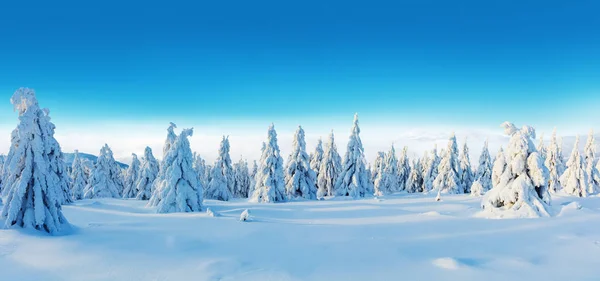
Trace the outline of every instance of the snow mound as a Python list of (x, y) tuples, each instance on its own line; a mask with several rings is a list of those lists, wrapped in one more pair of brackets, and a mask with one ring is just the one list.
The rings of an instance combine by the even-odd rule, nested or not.
[(432, 261), (433, 265), (437, 266), (437, 267), (448, 270), (457, 270), (461, 267), (461, 263), (457, 260), (453, 258), (447, 257), (443, 258), (439, 258)]
[(248, 209), (247, 209), (243, 211), (240, 216), (240, 221), (246, 222), (247, 221), (251, 221), (250, 213)]
[(571, 202), (567, 204), (566, 204), (562, 207), (560, 212), (558, 215), (558, 216), (562, 216), (569, 213), (578, 211), (582, 209), (582, 206), (577, 202)]
[(439, 212), (435, 211), (432, 211), (428, 212), (422, 213), (422, 215), (429, 216), (441, 216), (441, 214)]
[(217, 212), (212, 211), (210, 208), (207, 208), (206, 212), (208, 216), (213, 217), (218, 217), (221, 215)]

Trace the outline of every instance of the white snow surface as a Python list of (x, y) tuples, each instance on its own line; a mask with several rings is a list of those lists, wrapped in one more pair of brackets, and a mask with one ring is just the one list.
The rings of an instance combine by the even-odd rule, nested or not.
[[(434, 202), (434, 194), (397, 194), (386, 196), (385, 200), (329, 198), (322, 201), (295, 201), (277, 204), (257, 204), (238, 199), (226, 202), (205, 199), (204, 205), (222, 216), (213, 217), (204, 212), (157, 214), (155, 208), (146, 208), (144, 201), (108, 198), (82, 200), (63, 207), (64, 214), (74, 226), (73, 232), (63, 236), (49, 236), (37, 231), (18, 229), (0, 229), (0, 265), (3, 280), (37, 281), (74, 280), (369, 280), (417, 280), (503, 280), (596, 280), (600, 261), (600, 197), (577, 198), (563, 195), (553, 195), (552, 209), (561, 216), (533, 219), (486, 219), (473, 217), (479, 210), (480, 199), (465, 195), (444, 195), (442, 202)], [(252, 215), (252, 223), (240, 223), (240, 214), (247, 209)]]

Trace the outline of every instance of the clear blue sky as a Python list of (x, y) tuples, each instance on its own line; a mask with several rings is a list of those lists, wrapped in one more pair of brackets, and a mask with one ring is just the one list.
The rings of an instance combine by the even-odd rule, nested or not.
[[(566, 116), (573, 121), (598, 125), (600, 97), (600, 1), (433, 1), (362, 1), (191, 1), (109, 1), (6, 1), (0, 5), (0, 76), (1, 110), (9, 109), (8, 99), (17, 86), (35, 87), (42, 103), (60, 117), (82, 122), (88, 119), (150, 119), (160, 117), (198, 119), (263, 119), (344, 116), (349, 120), (357, 112), (400, 122), (455, 122), (463, 124), (498, 124), (504, 120), (542, 124), (555, 122)], [(576, 114), (565, 114), (564, 109), (578, 108)], [(532, 103), (542, 108), (532, 110)]]

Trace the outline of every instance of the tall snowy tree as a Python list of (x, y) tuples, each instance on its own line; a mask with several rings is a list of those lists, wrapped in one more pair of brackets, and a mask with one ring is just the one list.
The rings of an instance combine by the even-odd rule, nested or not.
[(293, 198), (316, 199), (316, 193), (317, 189), (316, 184), (316, 175), (310, 167), (310, 160), (308, 155), (306, 152), (305, 133), (301, 126), (299, 126), (294, 136), (292, 147), (292, 151), (288, 158), (285, 178), (287, 195)]
[(230, 157), (230, 145), (228, 137), (223, 136), (219, 149), (219, 155), (214, 165), (221, 165), (221, 170), (225, 179), (229, 191), (233, 196), (234, 192), (234, 180), (235, 182), (234, 176), (233, 165), (232, 161)]
[(319, 172), (317, 180), (318, 189), (317, 194), (317, 198), (322, 198), (326, 196), (331, 196), (335, 195), (335, 184), (339, 175), (341, 171), (341, 158), (337, 151), (334, 138), (334, 134), (332, 130), (329, 136), (329, 140), (325, 147), (323, 159), (319, 168)]
[(232, 162), (229, 155), (229, 142), (227, 137), (223, 136), (219, 150), (219, 155), (216, 160), (211, 172), (211, 178), (204, 194), (207, 199), (212, 199), (224, 201), (227, 201), (233, 198), (234, 185), (235, 181), (233, 171)]
[[(476, 186), (475, 183), (476, 181), (477, 186), (475, 189), (471, 188), (471, 195), (483, 195), (492, 188), (492, 177), (493, 165), (491, 157), (489, 152), (488, 145), (488, 141), (486, 140), (479, 158), (479, 163), (475, 177), (475, 182), (472, 185), (472, 187)], [(498, 157), (503, 157), (502, 155)]]
[(556, 127), (553, 131), (550, 144), (546, 152), (545, 165), (549, 171), (549, 183), (548, 188), (550, 192), (555, 192), (561, 189), (559, 180), (564, 171), (564, 165), (562, 161), (562, 150), (557, 142), (556, 131)]
[(239, 198), (249, 198), (249, 192), (252, 181), (249, 170), (247, 161), (240, 158), (239, 162), (234, 164), (234, 197)]
[(358, 114), (355, 114), (350, 136), (341, 171), (335, 185), (336, 196), (350, 196), (356, 198), (363, 197), (368, 194), (371, 186), (370, 177), (365, 166), (364, 151), (361, 139), (360, 138), (360, 131), (358, 118)]
[(549, 216), (548, 212), (550, 203), (550, 198), (547, 187), (549, 177), (547, 168), (543, 164), (542, 159), (533, 143), (532, 138), (535, 138), (535, 131), (532, 127), (526, 126), (519, 130), (511, 122), (506, 122), (502, 124), (506, 134), (511, 137), (505, 154), (507, 165), (503, 173), (499, 176), (500, 182), (485, 194), (482, 203), (482, 208), (486, 211), (501, 217), (509, 216), (512, 217), (530, 217)]
[(398, 182), (396, 190), (399, 191), (405, 191), (409, 176), (411, 172), (410, 166), (410, 162), (408, 158), (408, 154), (407, 147), (405, 146), (402, 151), (400, 156), (398, 159), (397, 171), (398, 175)]
[(433, 184), (438, 174), (438, 168), (440, 161), (437, 151), (437, 144), (431, 152), (431, 156), (427, 157), (427, 161), (423, 163), (424, 167), (423, 184), (423, 191), (428, 192), (434, 189)]
[(446, 149), (438, 167), (438, 174), (433, 184), (433, 188), (438, 190), (439, 193), (444, 193), (459, 194), (464, 193), (465, 189), (463, 183), (460, 178), (462, 174), (462, 171), (460, 165), (458, 148), (455, 136), (453, 132), (449, 139), (447, 149)]
[(193, 168), (193, 156), (188, 138), (193, 135), (193, 129), (184, 129), (175, 139), (163, 160), (160, 172), (155, 182), (155, 190), (148, 204), (150, 206), (157, 206), (157, 213), (188, 212), (197, 212), (202, 210), (202, 187), (199, 182), (198, 177)]
[(132, 154), (132, 161), (127, 170), (125, 178), (124, 185), (123, 198), (135, 198), (137, 195), (137, 182), (140, 175), (140, 168), (141, 164), (138, 159), (136, 154)]
[(253, 160), (253, 162), (252, 166), (250, 170), (250, 176), (251, 182), (248, 191), (248, 197), (252, 196), (256, 183), (256, 176), (258, 172), (258, 165), (256, 160)]
[(592, 194), (597, 193), (600, 187), (600, 173), (597, 168), (596, 150), (596, 146), (595, 141), (593, 130), (590, 130), (584, 151), (586, 172), (588, 176), (588, 194)]
[(106, 143), (100, 151), (100, 153), (92, 170), (86, 187), (84, 191), (84, 198), (88, 199), (91, 198), (101, 198), (105, 197), (120, 198), (123, 190), (123, 184), (121, 170), (114, 159), (112, 150)]
[(167, 130), (167, 137), (164, 144), (163, 149), (163, 160), (165, 156), (170, 149), (176, 138), (177, 137), (174, 131), (175, 128), (177, 128), (176, 124), (172, 122), (171, 121)]
[(284, 174), (283, 160), (280, 155), (280, 151), (277, 142), (277, 134), (273, 124), (271, 124), (268, 131), (268, 141), (263, 146), (260, 166), (255, 178), (256, 181), (254, 190), (250, 202), (281, 202), (286, 201)]
[(419, 159), (415, 159), (412, 164), (411, 171), (409, 175), (409, 176), (406, 187), (406, 191), (410, 193), (423, 192), (423, 183), (422, 170), (421, 163)]
[(34, 90), (26, 88), (20, 88), (13, 95), (10, 100), (19, 115), (19, 123), (11, 135), (11, 146), (4, 167), (5, 172), (3, 185), (7, 195), (1, 214), (7, 228), (14, 226), (39, 230), (54, 234), (68, 227), (69, 223), (62, 214), (61, 203), (70, 199), (70, 192), (65, 192), (68, 188), (68, 180), (60, 146), (54, 137), (55, 125), (50, 121), (49, 109), (40, 109)]
[(564, 173), (560, 176), (560, 182), (565, 192), (569, 194), (581, 197), (587, 197), (588, 193), (589, 187), (588, 175), (586, 171), (585, 163), (579, 151), (579, 136), (577, 136), (571, 155), (569, 159), (566, 164), (566, 169)]
[(78, 200), (83, 199), (84, 191), (89, 176), (87, 172), (79, 155), (78, 150), (75, 150), (74, 157), (72, 164), (71, 181), (71, 192), (73, 200)]
[(464, 188), (463, 193), (470, 193), (470, 188), (474, 180), (474, 177), (471, 165), (470, 163), (469, 150), (466, 140), (465, 141), (462, 152), (460, 155), (460, 164), (461, 172), (460, 179)]
[(313, 154), (311, 154), (310, 163), (310, 168), (314, 171), (315, 175), (315, 179), (318, 178), (319, 171), (323, 156), (324, 153), (322, 145), (322, 140), (323, 139), (319, 138), (317, 145)]
[(152, 194), (154, 182), (158, 175), (160, 169), (159, 167), (159, 163), (153, 155), (150, 147), (146, 147), (143, 158), (138, 179), (136, 185), (136, 199), (141, 200), (149, 200)]
[[(1, 195), (2, 187), (2, 181), (3, 179), (4, 171), (3, 167), (6, 160), (6, 155), (0, 154), (0, 193)], [(1, 205), (1, 201), (0, 199), (0, 203)]]

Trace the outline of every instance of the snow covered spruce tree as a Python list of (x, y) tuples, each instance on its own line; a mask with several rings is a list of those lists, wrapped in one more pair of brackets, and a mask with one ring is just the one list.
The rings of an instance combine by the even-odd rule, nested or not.
[(398, 183), (398, 174), (397, 169), (398, 165), (395, 150), (392, 144), (390, 151), (384, 154), (381, 165), (380, 170), (377, 177), (374, 182), (375, 191), (375, 195), (382, 196), (390, 194), (394, 192)]
[(163, 146), (163, 160), (165, 156), (170, 149), (176, 138), (177, 137), (174, 131), (175, 128), (177, 128), (176, 124), (172, 122), (171, 121), (167, 130), (167, 137)]
[(470, 193), (473, 195), (479, 196), (484, 194), (492, 188), (492, 173), (493, 165), (491, 157), (489, 152), (488, 145), (488, 141), (486, 140), (479, 158), (479, 164), (475, 176), (475, 180), (472, 185)]
[(71, 192), (73, 200), (78, 200), (83, 199), (84, 194), (84, 190), (87, 184), (87, 181), (89, 176), (86, 169), (83, 165), (81, 158), (80, 159), (78, 150), (75, 150), (74, 157), (72, 165), (71, 178)]
[(305, 133), (301, 126), (299, 126), (294, 136), (292, 146), (292, 151), (288, 158), (285, 177), (286, 187), (286, 192), (289, 197), (293, 198), (316, 199), (316, 193), (317, 189), (316, 184), (316, 175), (310, 167), (310, 160), (308, 155), (306, 152)]
[(123, 185), (121, 168), (117, 164), (113, 157), (113, 153), (109, 146), (106, 144), (101, 148), (100, 153), (92, 170), (86, 187), (84, 190), (84, 198), (88, 199), (93, 198), (101, 198), (105, 197), (120, 198), (123, 190)]
[(280, 151), (277, 142), (277, 134), (273, 124), (271, 124), (268, 131), (268, 141), (263, 145), (261, 160), (255, 179), (256, 182), (252, 196), (250, 199), (251, 202), (281, 202), (286, 201), (284, 174), (283, 160), (280, 155)]
[(460, 156), (460, 160), (461, 174), (460, 179), (464, 188), (464, 193), (470, 193), (470, 188), (474, 180), (474, 177), (472, 169), (470, 162), (469, 151), (466, 140), (465, 139), (465, 143), (464, 143), (462, 152)]
[(422, 170), (421, 163), (419, 159), (415, 159), (413, 162), (407, 183), (406, 187), (406, 191), (410, 193), (424, 192), (423, 191), (423, 183)]
[(248, 198), (249, 196), (250, 185), (252, 184), (252, 180), (250, 174), (247, 161), (241, 158), (240, 158), (239, 162), (234, 164), (234, 197), (239, 198)]
[[(1, 195), (2, 187), (2, 181), (4, 173), (3, 171), (3, 167), (6, 160), (6, 156), (2, 154), (0, 154), (0, 193)], [(1, 205), (1, 201), (0, 199), (0, 203)]]
[(208, 183), (206, 175), (206, 170), (207, 168), (205, 160), (198, 154), (194, 151), (194, 162), (193, 167), (194, 169), (198, 175), (201, 185), (204, 187), (208, 185)]
[(586, 172), (588, 176), (588, 194), (593, 194), (598, 192), (600, 187), (600, 173), (597, 168), (596, 151), (596, 147), (594, 135), (593, 130), (590, 130), (584, 151)]
[(507, 168), (507, 162), (505, 154), (502, 146), (501, 146), (498, 151), (495, 158), (492, 168), (492, 188), (499, 185), (501, 181), (501, 178)]
[(155, 190), (152, 195), (148, 204), (150, 206), (157, 206), (157, 213), (188, 212), (197, 212), (202, 210), (202, 202), (203, 198), (202, 191), (202, 187), (199, 182), (197, 173), (193, 168), (193, 156), (188, 138), (193, 135), (193, 129), (184, 129), (175, 139), (163, 160), (161, 170), (155, 181)]
[(154, 181), (158, 175), (159, 171), (159, 164), (153, 155), (150, 147), (146, 147), (144, 152), (144, 156), (141, 163), (139, 175), (136, 184), (136, 199), (141, 200), (149, 200), (152, 194)]
[(256, 183), (256, 176), (258, 172), (258, 165), (256, 160), (253, 160), (253, 162), (252, 166), (250, 170), (250, 180), (251, 180), (248, 191), (248, 197), (252, 196)]
[(123, 198), (136, 198), (137, 194), (137, 187), (136, 185), (139, 177), (141, 164), (138, 159), (136, 154), (132, 154), (132, 161), (128, 168), (126, 172), (124, 184)]
[(547, 153), (547, 149), (544, 142), (544, 134), (542, 133), (540, 137), (539, 142), (536, 148), (538, 151), (538, 152), (544, 161), (545, 161)]
[(350, 196), (356, 198), (363, 197), (368, 194), (371, 186), (370, 177), (365, 166), (364, 151), (360, 137), (360, 131), (358, 118), (358, 114), (355, 114), (350, 136), (343, 162), (342, 169), (336, 181), (335, 187), (336, 195), (341, 196)]
[(485, 194), (482, 203), (482, 207), (484, 211), (500, 217), (530, 217), (549, 216), (550, 197), (547, 188), (549, 178), (547, 169), (543, 164), (542, 159), (533, 143), (532, 138), (535, 138), (535, 131), (532, 127), (526, 126), (519, 130), (511, 122), (506, 122), (502, 124), (506, 134), (510, 136), (509, 143), (506, 150), (506, 159), (507, 165), (503, 172), (499, 177), (499, 183), (495, 185), (490, 191)]
[(322, 198), (326, 196), (331, 196), (335, 195), (335, 184), (339, 175), (341, 171), (341, 158), (337, 151), (335, 143), (334, 135), (333, 130), (329, 136), (329, 140), (325, 147), (323, 158), (321, 164), (319, 168), (319, 172), (317, 180), (318, 191), (317, 192), (317, 198)]
[(564, 171), (564, 165), (561, 155), (562, 151), (559, 146), (557, 142), (556, 132), (556, 128), (554, 128), (552, 135), (550, 144), (546, 152), (545, 165), (549, 171), (549, 183), (548, 188), (550, 192), (555, 192), (561, 189), (559, 180)]
[(439, 193), (461, 194), (465, 192), (465, 189), (463, 183), (460, 178), (462, 174), (459, 159), (459, 154), (455, 135), (453, 132), (449, 139), (447, 149), (446, 149), (438, 167), (438, 174), (433, 184), (433, 188), (438, 190)]
[(398, 175), (398, 185), (397, 183), (396, 191), (404, 191), (406, 190), (406, 186), (411, 171), (410, 168), (410, 162), (408, 158), (408, 154), (407, 147), (405, 146), (402, 151), (400, 156), (398, 159), (397, 171)]
[(376, 182), (378, 177), (379, 177), (379, 174), (383, 172), (383, 168), (385, 156), (385, 152), (381, 151), (379, 151), (375, 160), (372, 165), (372, 166), (369, 171), (369, 174), (371, 178), (371, 181)]
[(5, 176), (3, 184), (7, 195), (1, 214), (7, 228), (15, 226), (45, 231), (51, 234), (55, 234), (68, 227), (69, 223), (62, 214), (61, 203), (71, 199), (70, 194), (64, 191), (68, 188), (68, 180), (60, 146), (54, 137), (55, 125), (50, 121), (49, 110), (40, 108), (33, 89), (20, 88), (13, 95), (10, 100), (19, 115), (19, 123), (11, 136), (11, 145), (7, 159), (4, 165)]
[(589, 188), (588, 184), (589, 184), (587, 172), (586, 173), (584, 160), (583, 160), (579, 151), (579, 136), (577, 136), (571, 155), (569, 159), (566, 164), (566, 169), (560, 178), (560, 182), (563, 188), (566, 193), (580, 197), (587, 197)]
[(323, 156), (324, 153), (322, 145), (322, 140), (323, 139), (319, 138), (317, 145), (313, 154), (311, 154), (310, 163), (310, 168), (314, 171), (315, 175), (315, 179), (318, 178), (319, 171)]
[(440, 161), (437, 151), (437, 144), (431, 152), (431, 156), (427, 157), (427, 161), (421, 163), (424, 165), (423, 184), (423, 192), (428, 192), (434, 189), (433, 184), (438, 174), (438, 168)]
[(233, 168), (231, 165), (231, 160), (229, 154), (229, 142), (227, 137), (223, 137), (219, 150), (219, 155), (211, 171), (211, 178), (204, 194), (207, 199), (213, 199), (223, 201), (227, 201), (233, 198), (233, 193), (235, 180), (233, 174)]

